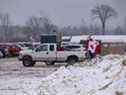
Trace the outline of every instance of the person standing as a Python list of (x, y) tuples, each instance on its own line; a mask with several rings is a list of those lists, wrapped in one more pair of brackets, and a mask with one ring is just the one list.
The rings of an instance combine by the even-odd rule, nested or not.
[(94, 38), (93, 40), (93, 37), (90, 35), (87, 40), (86, 43), (86, 48), (87, 52), (86, 56), (88, 61), (91, 61), (96, 55), (97, 42)]
[(101, 52), (101, 45), (100, 41), (96, 41), (96, 44), (95, 55), (99, 55)]

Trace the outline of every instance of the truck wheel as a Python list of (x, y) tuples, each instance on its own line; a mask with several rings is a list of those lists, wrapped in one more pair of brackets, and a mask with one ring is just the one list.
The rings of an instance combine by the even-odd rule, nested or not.
[(123, 66), (126, 66), (126, 60), (125, 58), (122, 62)]
[(30, 56), (25, 56), (23, 59), (23, 66), (27, 67), (31, 67), (35, 65), (35, 60), (34, 62)]
[(70, 65), (71, 65), (75, 64), (78, 60), (79, 59), (75, 56), (71, 56), (73, 57), (69, 57), (67, 60), (67, 62), (66, 67)]
[(54, 65), (55, 63), (55, 61), (50, 61), (45, 63), (47, 64), (45, 65)]

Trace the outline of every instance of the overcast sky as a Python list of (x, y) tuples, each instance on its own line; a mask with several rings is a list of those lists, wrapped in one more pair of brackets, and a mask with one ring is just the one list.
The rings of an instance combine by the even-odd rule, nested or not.
[(31, 16), (36, 15), (34, 16), (39, 16), (40, 14), (46, 16), (50, 17), (53, 23), (59, 26), (65, 26), (70, 25), (74, 26), (77, 25), (77, 26), (81, 24), (82, 23), (81, 19), (85, 19), (83, 20), (88, 24), (93, 22), (91, 18), (91, 14), (90, 10), (97, 4), (107, 4), (113, 7), (118, 13), (119, 14), (117, 18), (112, 20), (113, 24), (117, 25), (125, 23), (124, 22), (124, 18), (126, 15), (126, 0), (0, 0), (0, 12), (6, 12), (10, 13), (11, 17), (12, 20), (14, 24), (21, 24), (21, 25), (25, 24), (25, 21)]

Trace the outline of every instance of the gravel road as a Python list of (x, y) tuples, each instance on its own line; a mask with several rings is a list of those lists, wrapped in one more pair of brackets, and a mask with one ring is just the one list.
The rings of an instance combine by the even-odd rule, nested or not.
[(59, 68), (61, 67), (59, 66), (64, 66), (64, 63), (57, 63), (53, 66), (48, 66), (45, 64), (41, 62), (37, 62), (34, 67), (24, 67), (20, 61), (16, 58), (3, 58), (5, 59), (0, 59), (0, 95), (39, 95), (37, 91), (38, 89), (39, 91), (39, 87), (41, 83), (41, 80), (45, 77), (51, 74)]
[(41, 62), (37, 62), (34, 67), (24, 67), (21, 62), (20, 60), (19, 62), (17, 58), (3, 58), (5, 59), (0, 59), (0, 78), (4, 78), (8, 77), (12, 78), (17, 77), (45, 77), (57, 70), (58, 67), (59, 69), (59, 67), (64, 65), (64, 63), (59, 63), (59, 64), (57, 63), (53, 66), (48, 66), (45, 64)]

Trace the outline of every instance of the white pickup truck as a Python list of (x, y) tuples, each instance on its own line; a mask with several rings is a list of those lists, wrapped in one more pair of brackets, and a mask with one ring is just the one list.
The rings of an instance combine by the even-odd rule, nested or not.
[(65, 50), (59, 50), (57, 49), (57, 45), (52, 43), (48, 43), (50, 44), (43, 44), (39, 46), (33, 50), (25, 50), (20, 52), (19, 56), (19, 60), (21, 60), (24, 66), (28, 67), (36, 65), (35, 64), (35, 62), (40, 62), (38, 61), (44, 62), (48, 65), (54, 65), (56, 61), (57, 62), (67, 62), (68, 66), (70, 64), (74, 64), (74, 63), (79, 61), (83, 61), (85, 57), (85, 51), (82, 49), (84, 49), (82, 45), (80, 49), (81, 50), (74, 50), (68, 51), (64, 49)]

